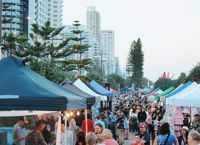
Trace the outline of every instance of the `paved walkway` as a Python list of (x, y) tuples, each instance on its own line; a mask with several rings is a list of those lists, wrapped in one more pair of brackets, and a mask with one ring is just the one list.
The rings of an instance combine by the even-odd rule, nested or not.
[(131, 132), (130, 131), (129, 138), (128, 140), (125, 140), (124, 145), (129, 145), (133, 142), (135, 137), (135, 133)]

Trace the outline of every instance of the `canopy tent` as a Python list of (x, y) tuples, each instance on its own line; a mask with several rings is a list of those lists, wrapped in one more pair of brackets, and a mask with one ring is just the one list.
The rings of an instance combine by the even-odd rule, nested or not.
[(170, 105), (178, 106), (189, 107), (199, 107), (200, 105), (200, 96), (199, 98), (200, 90), (200, 85), (196, 86), (193, 90), (182, 96), (175, 98), (171, 98), (172, 100)]
[(81, 96), (82, 97), (87, 99), (87, 103), (92, 104), (96, 103), (95, 102), (95, 96), (90, 95), (81, 90), (76, 86), (75, 86), (69, 78), (66, 78), (61, 84), (61, 86), (72, 92)]
[(172, 100), (173, 101), (178, 98), (179, 98), (188, 94), (191, 94), (194, 90), (195, 92), (196, 87), (197, 89), (198, 84), (195, 82), (194, 82), (186, 88), (174, 95), (166, 99), (167, 104), (172, 104)]
[(33, 116), (37, 115), (52, 114), (58, 114), (58, 112), (56, 111), (1, 111), (0, 116), (1, 117), (10, 117), (25, 116)]
[(171, 97), (172, 96), (183, 90), (192, 84), (192, 82), (190, 81), (185, 84), (182, 84), (180, 85), (175, 89), (171, 92), (164, 97), (166, 98)]
[(80, 97), (80, 96), (70, 92), (58, 85), (46, 79), (28, 68), (24, 65), (23, 60), (12, 56), (8, 56), (10, 57), (5, 58), (0, 61), (0, 110), (34, 110), (57, 111), (61, 110), (86, 109), (86, 99)]
[(132, 91), (128, 88), (123, 88), (122, 90), (123, 92), (127, 92)]
[(90, 82), (90, 84), (97, 92), (106, 96), (113, 96), (113, 93), (106, 89), (95, 81), (94, 80)]
[(104, 101), (102, 100), (107, 100), (107, 97), (102, 95), (98, 94), (91, 89), (84, 83), (79, 79), (77, 79), (74, 83), (75, 86), (79, 88), (79, 89), (92, 96), (99, 97), (100, 97), (100, 101), (101, 100)]
[(162, 93), (156, 96), (156, 99), (158, 99), (162, 96), (164, 96), (171, 92), (173, 89), (174, 91), (174, 87), (171, 87), (169, 88)]
[(161, 89), (159, 88), (157, 88), (153, 90), (147, 95), (153, 94), (159, 90)]
[(154, 96), (158, 96), (158, 95), (163, 93), (163, 91), (162, 90), (158, 88), (159, 89), (155, 89), (157, 90), (153, 92), (155, 93), (148, 95), (148, 99), (149, 101), (153, 101), (157, 98)]

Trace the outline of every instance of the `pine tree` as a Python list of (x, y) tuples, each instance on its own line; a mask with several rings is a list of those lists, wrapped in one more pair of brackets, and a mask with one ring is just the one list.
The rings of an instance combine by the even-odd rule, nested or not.
[(138, 37), (138, 39), (136, 42), (135, 39), (131, 45), (129, 55), (128, 61), (129, 71), (132, 71), (132, 78), (136, 87), (140, 87), (142, 86), (143, 70), (144, 55), (142, 49), (142, 44), (140, 39)]
[[(68, 44), (70, 40), (70, 38), (62, 40), (63, 39), (57, 39), (57, 38), (60, 33), (64, 28), (65, 27), (54, 28), (50, 26), (50, 22), (48, 21), (47, 21), (44, 26), (41, 27), (37, 24), (32, 24), (32, 29), (31, 29), (33, 33), (30, 34), (30, 37), (32, 41), (32, 43), (29, 48), (24, 50), (22, 53), (18, 54), (18, 55), (22, 56), (26, 56), (27, 61), (28, 60), (31, 60), (32, 58), (36, 58), (40, 60), (47, 61), (53, 64), (58, 64), (63, 62), (59, 60), (72, 54), (73, 53), (69, 47)], [(54, 46), (54, 40), (58, 40), (61, 41), (58, 45)]]
[(88, 70), (90, 69), (89, 64), (91, 64), (91, 59), (87, 58), (86, 58), (82, 55), (87, 51), (90, 46), (87, 44), (81, 44), (81, 41), (85, 39), (85, 38), (80, 35), (84, 32), (80, 30), (79, 27), (81, 24), (80, 25), (79, 21), (75, 21), (75, 23), (73, 24), (75, 27), (75, 29), (71, 31), (74, 35), (76, 37), (71, 38), (71, 39), (74, 43), (71, 48), (76, 58), (72, 60), (65, 60), (65, 63), (67, 67), (66, 69), (69, 71), (76, 70), (78, 73), (77, 77), (82, 78), (84, 79), (83, 72)]

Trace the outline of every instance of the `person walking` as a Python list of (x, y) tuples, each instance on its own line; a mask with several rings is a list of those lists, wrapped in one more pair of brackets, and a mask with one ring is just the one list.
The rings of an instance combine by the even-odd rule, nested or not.
[(178, 138), (179, 145), (188, 145), (188, 136), (189, 132), (188, 131), (188, 127), (187, 126), (183, 126), (180, 131), (181, 133), (181, 134)]
[(155, 137), (154, 144), (152, 145), (171, 145), (176, 144), (174, 145), (179, 145), (178, 141), (175, 136), (175, 135), (170, 133), (170, 128), (169, 123), (165, 123), (160, 127), (159, 134), (156, 138)]
[(45, 141), (44, 137), (42, 136), (42, 132), (44, 129), (46, 125), (46, 121), (43, 119), (41, 120), (40, 120), (36, 123), (35, 130), (28, 134), (28, 135), (25, 140), (25, 145), (47, 145), (47, 143)]
[(18, 122), (14, 125), (13, 132), (13, 142), (14, 140), (13, 145), (24, 145), (25, 136), (23, 136), (22, 130), (22, 126), (24, 126), (25, 122), (25, 121), (24, 117), (19, 117)]

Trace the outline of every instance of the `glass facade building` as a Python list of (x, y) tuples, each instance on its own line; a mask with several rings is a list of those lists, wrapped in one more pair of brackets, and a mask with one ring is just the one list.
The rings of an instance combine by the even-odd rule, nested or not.
[(2, 34), (6, 32), (9, 33), (14, 33), (18, 34), (20, 32), (26, 32), (24, 33), (28, 34), (28, 14), (29, 8), (28, 10), (29, 1), (27, 0), (2, 0)]

